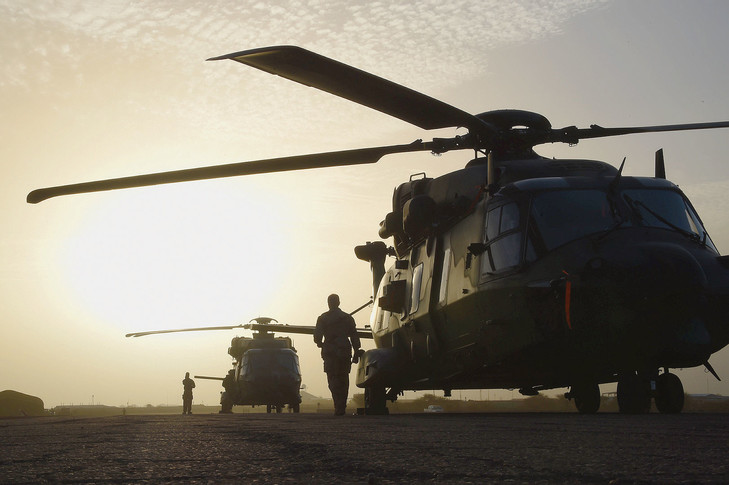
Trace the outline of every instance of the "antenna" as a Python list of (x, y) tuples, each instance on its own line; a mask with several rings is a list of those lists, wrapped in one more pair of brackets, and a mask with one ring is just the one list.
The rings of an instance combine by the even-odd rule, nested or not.
[(663, 148), (657, 150), (655, 154), (655, 178), (666, 179), (665, 165), (664, 161)]

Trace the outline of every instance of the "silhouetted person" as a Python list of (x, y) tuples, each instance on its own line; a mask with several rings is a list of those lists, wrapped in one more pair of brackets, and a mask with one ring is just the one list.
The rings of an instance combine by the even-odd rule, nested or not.
[(329, 388), (334, 402), (335, 414), (340, 415), (345, 414), (349, 385), (349, 374), (352, 362), (352, 349), (356, 353), (360, 347), (360, 340), (356, 331), (356, 327), (353, 317), (339, 308), (340, 301), (338, 295), (332, 294), (327, 299), (329, 310), (318, 317), (314, 333), (314, 340), (318, 347), (322, 348), (321, 354), (324, 365), (324, 370), (327, 375)]
[(193, 388), (195, 388), (195, 382), (189, 376), (189, 372), (187, 372), (182, 382), (184, 391), (182, 396), (183, 400), (183, 409), (182, 414), (191, 414), (191, 410), (193, 398)]
[(234, 404), (233, 399), (234, 392), (235, 386), (235, 369), (230, 369), (227, 374), (225, 378), (223, 379), (222, 384), (224, 391), (221, 395), (221, 409), (220, 413), (232, 413), (232, 409)]

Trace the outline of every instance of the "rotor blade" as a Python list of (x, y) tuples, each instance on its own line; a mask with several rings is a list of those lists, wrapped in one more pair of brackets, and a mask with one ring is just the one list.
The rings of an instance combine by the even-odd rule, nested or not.
[(224, 379), (225, 378), (221, 377), (203, 376), (195, 375), (194, 378), (199, 379), (216, 380), (223, 381)]
[[(285, 333), (300, 334), (313, 335), (315, 328), (314, 326), (286, 325), (287, 324), (266, 324), (250, 323), (243, 326), (244, 328), (257, 331)], [(357, 334), (360, 338), (373, 338), (372, 332), (368, 329), (356, 328)]]
[(241, 325), (227, 326), (204, 327), (194, 328), (178, 329), (164, 330), (150, 331), (129, 333), (124, 336), (129, 337), (138, 337), (150, 335), (155, 334), (174, 333), (181, 332), (202, 331), (215, 330), (227, 330), (237, 328), (244, 328), (244, 325), (240, 324)]
[(389, 154), (432, 150), (437, 145), (432, 142), (423, 143), (420, 139), (410, 144), (402, 145), (395, 145), (294, 156), (179, 170), (96, 181), (39, 189), (29, 192), (26, 202), (34, 204), (56, 196), (112, 190), (208, 179), (316, 168), (374, 163), (384, 156)]
[(633, 134), (644, 133), (673, 131), (696, 130), (719, 128), (725, 128), (729, 127), (729, 121), (722, 121), (720, 122), (696, 123), (686, 124), (666, 125), (635, 127), (628, 127), (606, 128), (596, 125), (591, 125), (591, 127), (586, 129), (578, 129), (574, 127), (567, 127), (560, 130), (553, 130), (554, 138), (547, 141), (550, 142), (556, 142), (577, 143), (580, 139), (585, 139)]
[(431, 129), (462, 126), (470, 129), (483, 128), (486, 124), (471, 114), (431, 97), (367, 72), (296, 46), (274, 46), (243, 51), (212, 58), (207, 60), (219, 60), (230, 59), (253, 67), (335, 95), (374, 109), (425, 129)]

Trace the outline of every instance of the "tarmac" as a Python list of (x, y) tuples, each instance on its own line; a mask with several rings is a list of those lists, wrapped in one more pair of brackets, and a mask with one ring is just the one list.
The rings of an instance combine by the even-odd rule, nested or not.
[(588, 416), (569, 413), (499, 414), (397, 414), (386, 416), (283, 414), (130, 415), (98, 418), (50, 417), (0, 419), (0, 483), (350, 483), (373, 484), (406, 483), (537, 483), (618, 484), (729, 483), (729, 414), (633, 415), (602, 413)]

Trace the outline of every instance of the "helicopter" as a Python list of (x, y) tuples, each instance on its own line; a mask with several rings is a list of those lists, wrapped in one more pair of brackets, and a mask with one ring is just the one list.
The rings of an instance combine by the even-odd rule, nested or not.
[(267, 317), (258, 317), (243, 325), (207, 327), (137, 332), (126, 334), (126, 337), (140, 337), (154, 334), (243, 328), (253, 330), (253, 337), (233, 337), (228, 353), (233, 359), (233, 368), (228, 371), (225, 377), (195, 376), (195, 378), (221, 381), (224, 389), (221, 393), (221, 413), (232, 413), (233, 405), (266, 405), (268, 414), (275, 409), (277, 413), (281, 413), (284, 406), (288, 405), (290, 410), (297, 414), (300, 410), (301, 397), (300, 390), (302, 380), (298, 355), (290, 337), (275, 337), (273, 332), (284, 325), (278, 325), (277, 320)]
[[(272, 46), (238, 52), (208, 59), (212, 61), (231, 60), (329, 93), (382, 112), (426, 130), (458, 127), (467, 129), (467, 134), (402, 144), (269, 159), (141, 175), (39, 189), (27, 194), (31, 204), (56, 196), (223, 177), (378, 162), (383, 156), (401, 153), (471, 150), (474, 156), (463, 168), (432, 179), (419, 173), (394, 188), (391, 211), (381, 221), (378, 234), (383, 240), (356, 246), (355, 257), (370, 263), (375, 301), (369, 324), (376, 348), (366, 351), (358, 363), (356, 383), (365, 393), (364, 414), (387, 414), (387, 404), (405, 391), (442, 389), (447, 397), (453, 389), (517, 389), (526, 396), (564, 387), (580, 413), (596, 413), (600, 405), (600, 384), (617, 383), (617, 398), (621, 413), (646, 413), (654, 400), (659, 413), (680, 413), (684, 403), (683, 384), (671, 369), (703, 366), (718, 379), (708, 357), (729, 344), (729, 256), (721, 256), (687, 196), (667, 178), (662, 149), (657, 152), (653, 177), (624, 176), (622, 168), (597, 160), (544, 158), (533, 147), (548, 143), (576, 144), (586, 139), (656, 132), (728, 128), (729, 121), (633, 127), (554, 128), (545, 116), (525, 110), (505, 109), (472, 114), (404, 86), (296, 46)], [(396, 259), (386, 268), (388, 257)]]
[[(300, 413), (301, 396), (300, 392), (302, 380), (298, 354), (290, 337), (275, 337), (274, 332), (304, 334), (313, 334), (315, 326), (293, 326), (279, 324), (276, 319), (268, 317), (257, 317), (244, 324), (229, 326), (217, 326), (147, 331), (128, 333), (125, 337), (139, 337), (156, 334), (215, 330), (244, 329), (253, 331), (252, 337), (233, 337), (228, 353), (233, 359), (233, 368), (229, 369), (225, 377), (217, 377), (194, 375), (196, 379), (221, 381), (224, 389), (221, 393), (221, 413), (232, 413), (233, 405), (265, 405), (268, 414), (274, 410), (280, 414), (286, 404), (293, 413)], [(357, 334), (362, 338), (372, 338), (372, 333), (367, 329), (357, 328)], [(349, 314), (352, 315), (372, 304), (370, 300)]]

